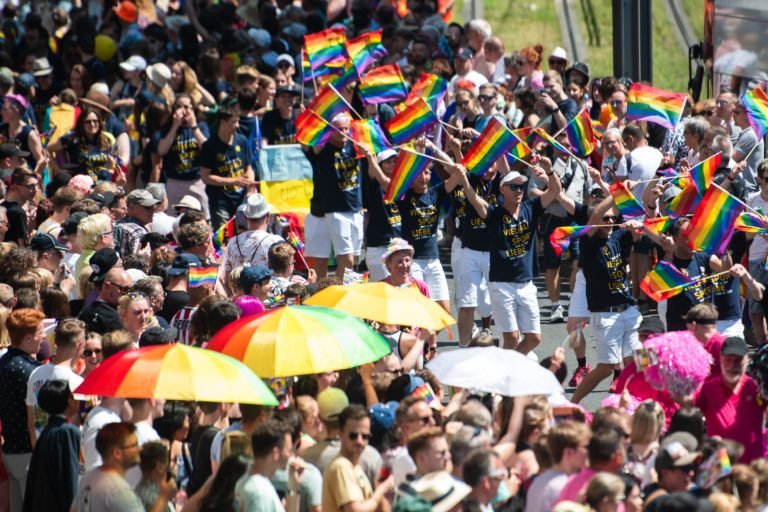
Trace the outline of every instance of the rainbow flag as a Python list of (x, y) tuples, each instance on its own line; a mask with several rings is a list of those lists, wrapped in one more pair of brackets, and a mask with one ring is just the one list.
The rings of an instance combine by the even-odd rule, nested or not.
[(724, 253), (733, 234), (735, 221), (746, 207), (730, 194), (717, 187), (710, 187), (705, 194), (684, 234), (687, 238), (690, 247), (696, 250), (711, 254), (720, 255)]
[(646, 217), (644, 221), (644, 226), (658, 234), (662, 234), (672, 226), (674, 219), (668, 216), (663, 216), (654, 218)]
[[(388, 148), (391, 147), (379, 123), (378, 119), (352, 120), (350, 124), (350, 135), (353, 140), (369, 148), (375, 155)], [(364, 158), (365, 154), (356, 143), (355, 148), (358, 158)]]
[[(535, 128), (531, 135), (538, 137), (542, 140), (550, 145), (556, 150), (566, 154), (570, 154), (570, 151), (558, 142), (541, 128)], [(528, 145), (532, 147), (530, 143)]]
[(197, 287), (206, 285), (215, 286), (218, 274), (218, 265), (213, 265), (211, 266), (191, 266), (189, 269), (189, 287)]
[(347, 41), (346, 48), (348, 54), (358, 73), (363, 74), (374, 65), (376, 60), (384, 57), (388, 54), (382, 43), (382, 29), (376, 31), (363, 34), (351, 40)]
[(729, 456), (725, 447), (721, 447), (715, 452), (705, 461), (700, 465), (696, 480), (696, 484), (703, 489), (710, 489), (720, 480), (724, 477), (732, 473), (732, 468)]
[(585, 158), (593, 152), (597, 144), (592, 126), (592, 121), (586, 109), (583, 110), (569, 122), (564, 131), (575, 154), (581, 158)]
[(432, 389), (429, 383), (424, 383), (416, 388), (411, 395), (412, 396), (424, 399), (430, 407), (436, 407), (441, 409), (442, 407), (436, 395)]
[(217, 229), (212, 235), (212, 242), (216, 251), (221, 252), (229, 240), (235, 237), (236, 234), (235, 229), (235, 218), (233, 215), (228, 221)]
[(473, 143), (462, 159), (462, 164), (468, 169), (470, 173), (477, 175), (482, 175), (487, 172), (497, 159), (516, 147), (522, 142), (495, 117), (492, 116), (486, 127), (481, 134)]
[(447, 81), (441, 77), (434, 74), (422, 73), (421, 77), (412, 88), (405, 101), (406, 105), (414, 103), (419, 98), (423, 98), (433, 110), (437, 110), (440, 103), (444, 98), (447, 91)]
[(371, 105), (390, 102), (397, 102), (405, 99), (408, 95), (400, 68), (395, 64), (381, 66), (370, 71), (361, 78), (359, 89), (360, 94), (364, 105)]
[(604, 134), (605, 134), (606, 128), (599, 120), (595, 120), (591, 119), (591, 123), (594, 134), (597, 139), (600, 140), (602, 139)]
[(401, 198), (406, 192), (418, 175), (422, 173), (430, 163), (429, 159), (421, 155), (405, 150), (401, 150), (385, 193), (384, 200), (390, 203)]
[(680, 193), (665, 206), (665, 211), (674, 219), (688, 215), (696, 209), (701, 201), (701, 197), (695, 185), (688, 177), (684, 177), (688, 181)]
[(327, 63), (347, 57), (345, 45), (346, 41), (346, 32), (345, 28), (332, 28), (310, 34), (304, 35), (304, 45), (306, 49), (308, 60), (310, 64), (310, 69), (317, 70)]
[(685, 286), (692, 283), (690, 279), (678, 269), (670, 262), (662, 260), (652, 269), (640, 283), (640, 288), (648, 297), (657, 302), (665, 300), (682, 292)]
[(591, 225), (587, 225), (583, 226), (568, 226), (558, 227), (551, 233), (549, 241), (556, 255), (559, 256), (567, 250), (570, 245), (571, 239), (582, 236), (587, 234), (592, 227)]
[(760, 88), (754, 88), (743, 95), (741, 99), (745, 107), (750, 124), (753, 128), (759, 139), (763, 138), (768, 130), (768, 97), (765, 92)]
[(679, 173), (673, 169), (671, 168), (666, 169), (657, 170), (656, 172), (656, 176), (659, 176), (665, 178), (674, 178), (678, 177)]
[(719, 153), (712, 156), (701, 162), (700, 162), (690, 169), (690, 176), (699, 193), (703, 194), (709, 187), (716, 170), (719, 166), (721, 161), (721, 154)]
[(335, 131), (329, 125), (329, 123), (311, 110), (307, 109), (299, 114), (295, 122), (296, 132), (296, 141), (307, 146), (316, 146), (325, 144), (333, 133)]
[(294, 231), (290, 231), (288, 241), (291, 246), (298, 251), (303, 250), (304, 244), (298, 236)]
[(322, 88), (307, 106), (305, 110), (310, 110), (330, 123), (335, 116), (347, 111), (348, 107), (342, 98), (330, 87), (327, 86)]
[(631, 218), (643, 216), (646, 214), (645, 210), (632, 193), (626, 187), (622, 182), (616, 182), (610, 186), (611, 195), (613, 196), (614, 201), (622, 216), (626, 218)]
[(742, 231), (747, 233), (762, 234), (768, 234), (768, 219), (767, 217), (750, 212), (743, 212), (736, 220), (734, 226), (736, 230)]
[(687, 98), (686, 94), (672, 92), (636, 82), (628, 90), (626, 121), (649, 121), (673, 130), (680, 120)]
[(429, 130), (439, 121), (423, 98), (419, 98), (408, 106), (401, 112), (395, 115), (391, 120), (386, 123), (386, 127), (391, 137), (395, 144), (403, 144)]
[[(327, 81), (321, 80), (321, 82), (332, 84), (339, 91), (351, 83), (357, 81), (360, 79), (357, 68), (355, 66), (351, 61), (347, 61), (342, 67), (338, 68), (339, 72), (338, 74), (327, 75)], [(332, 72), (336, 70), (332, 70)]]

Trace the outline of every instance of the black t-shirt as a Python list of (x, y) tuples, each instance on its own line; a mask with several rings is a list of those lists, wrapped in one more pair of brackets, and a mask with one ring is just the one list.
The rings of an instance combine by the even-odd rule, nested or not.
[(363, 173), (363, 180), (366, 193), (364, 199), (364, 204), (367, 208), (368, 214), (368, 222), (365, 232), (367, 247), (386, 247), (392, 238), (401, 237), (401, 216), (396, 202), (388, 203), (384, 202), (385, 191), (377, 181), (369, 177), (367, 173)]
[(12, 143), (22, 150), (31, 154), (24, 159), (30, 169), (35, 169), (37, 161), (32, 156), (29, 145), (29, 137), (30, 133), (33, 129), (33, 127), (27, 124), (23, 126), (20, 132), (15, 136), (11, 136), (9, 133), (9, 125), (5, 123), (0, 124), (0, 143)]
[(350, 142), (346, 142), (341, 148), (330, 143), (325, 145), (319, 153), (315, 154), (310, 150), (310, 161), (312, 165), (314, 190), (310, 206), (311, 214), (318, 216), (335, 212), (358, 212), (362, 206), (362, 188), (361, 184), (362, 176), (361, 168), (357, 160), (353, 146)]
[(171, 291), (168, 291), (166, 295), (162, 310), (157, 315), (170, 322), (173, 316), (185, 306), (189, 303), (190, 298), (188, 292), (179, 290), (175, 290)]
[[(166, 177), (172, 179), (188, 181), (200, 179), (200, 155), (201, 147), (198, 143), (194, 135), (195, 130), (190, 127), (180, 126), (176, 132), (176, 136), (169, 150), (163, 157), (162, 169)], [(204, 123), (200, 123), (199, 128), (207, 139), (209, 135), (208, 126)], [(169, 125), (160, 135), (155, 143), (159, 144), (159, 140), (165, 137), (171, 129)]]
[[(246, 138), (235, 132), (231, 146), (220, 139), (216, 132), (202, 145), (200, 157), (200, 166), (210, 169), (211, 175), (228, 178), (245, 177), (247, 168), (251, 163)], [(227, 185), (222, 187), (209, 185), (205, 188), (210, 201), (222, 195), (236, 201), (245, 195), (245, 187)]]
[[(666, 318), (668, 331), (686, 330), (685, 314), (695, 305), (710, 300), (712, 292), (709, 282), (699, 282), (685, 288), (682, 292), (668, 299)], [(694, 252), (691, 260), (684, 260), (673, 256), (672, 264), (676, 267), (691, 280), (710, 274), (709, 255), (702, 252)]]
[(219, 429), (213, 426), (200, 427), (193, 433), (190, 444), (190, 450), (193, 458), (192, 463), (193, 468), (186, 491), (191, 495), (201, 488), (212, 473), (211, 462), (211, 447), (214, 438), (219, 431)]
[(489, 204), (486, 222), (490, 244), (490, 282), (501, 282), (524, 283), (533, 280), (536, 256), (536, 227), (543, 210), (540, 198), (536, 198), (524, 200), (519, 206), (517, 220), (502, 206)]
[(439, 257), (437, 234), (440, 207), (447, 194), (442, 184), (434, 188), (430, 187), (425, 194), (415, 194), (411, 188), (406, 193), (403, 199), (397, 202), (402, 220), (402, 236), (415, 248), (413, 259), (435, 259)]
[(122, 322), (115, 307), (99, 299), (95, 301), (83, 309), (78, 317), (81, 320), (87, 325), (90, 332), (95, 332), (102, 335), (114, 330), (122, 329)]
[(104, 130), (111, 134), (116, 138), (126, 132), (125, 126), (123, 122), (119, 118), (113, 114), (109, 114), (105, 121), (105, 125)]
[(27, 221), (27, 215), (24, 209), (18, 202), (10, 201), (6, 201), (1, 204), (6, 208), (6, 212), (8, 223), (8, 230), (5, 235), (4, 241), (17, 243), (21, 239), (26, 243), (29, 233), (29, 229)]
[(261, 136), (271, 145), (292, 144), (296, 144), (295, 136), (296, 134), (295, 122), (296, 118), (296, 111), (292, 110), (289, 119), (284, 119), (276, 108), (265, 113), (261, 122)]
[(711, 302), (717, 307), (719, 320), (732, 320), (741, 318), (740, 287), (740, 279), (727, 274), (720, 276), (714, 277), (707, 281), (712, 289), (712, 295)]
[[(465, 217), (462, 223), (461, 237), (462, 247), (478, 251), (486, 252), (490, 251), (490, 239), (489, 234), (485, 220), (479, 216), (474, 208), (471, 205), (465, 209)], [(469, 175), (469, 183), (474, 189), (477, 195), (483, 198), (489, 205), (493, 204), (497, 206), (503, 203), (499, 187), (500, 175), (496, 174), (492, 180), (485, 180), (481, 176)]]
[(580, 248), (582, 257), (582, 266), (586, 283), (586, 288), (588, 307), (591, 312), (600, 312), (612, 307), (635, 304), (627, 276), (626, 267), (633, 244), (633, 236), (630, 230), (618, 229), (612, 232), (607, 239), (596, 236), (585, 236), (581, 238)]
[[(460, 241), (463, 232), (466, 215), (466, 210), (468, 206), (464, 189), (460, 186), (456, 186), (450, 193), (451, 210), (455, 221), (455, 229), (454, 236), (459, 238)], [(473, 209), (470, 205), (469, 209)]]

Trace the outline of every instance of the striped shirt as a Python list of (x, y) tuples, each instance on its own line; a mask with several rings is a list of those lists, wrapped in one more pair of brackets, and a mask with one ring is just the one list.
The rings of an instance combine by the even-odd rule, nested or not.
[(193, 313), (197, 310), (197, 306), (185, 306), (173, 316), (170, 323), (170, 327), (176, 328), (178, 331), (178, 341), (183, 344), (189, 345), (193, 342), (190, 338), (190, 324)]

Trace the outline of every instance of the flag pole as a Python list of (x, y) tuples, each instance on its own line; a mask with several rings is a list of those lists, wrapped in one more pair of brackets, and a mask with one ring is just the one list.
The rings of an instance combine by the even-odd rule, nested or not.
[(710, 184), (731, 196), (735, 200), (747, 208), (761, 217), (765, 217), (765, 214), (757, 210), (746, 203), (728, 191), (723, 188), (719, 185), (713, 182)]
[(331, 88), (334, 92), (350, 109), (358, 118), (359, 119), (365, 119), (364, 117), (359, 114), (343, 96), (333, 85), (330, 81), (327, 85)]

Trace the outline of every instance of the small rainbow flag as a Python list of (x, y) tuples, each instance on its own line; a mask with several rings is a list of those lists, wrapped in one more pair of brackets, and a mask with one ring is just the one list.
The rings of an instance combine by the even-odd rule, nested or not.
[(750, 212), (743, 212), (736, 220), (734, 226), (736, 230), (742, 231), (747, 233), (762, 234), (768, 234), (768, 219), (767, 217)]
[(724, 253), (733, 234), (735, 221), (746, 207), (730, 194), (717, 187), (710, 187), (705, 194), (684, 234), (687, 238), (690, 247), (696, 250), (711, 254), (720, 255)]
[(569, 248), (572, 237), (573, 238), (579, 237), (587, 234), (592, 227), (591, 225), (587, 225), (583, 226), (569, 226), (557, 227), (550, 236), (550, 243), (556, 255), (559, 256)]
[(218, 265), (213, 265), (211, 266), (191, 266), (189, 270), (189, 287), (197, 287), (206, 285), (215, 286), (218, 274)]
[(692, 281), (671, 263), (667, 261), (662, 260), (649, 272), (639, 285), (641, 289), (648, 297), (657, 302), (665, 300), (682, 292), (685, 285), (690, 284)]
[(755, 88), (747, 92), (742, 97), (742, 103), (744, 104), (750, 124), (753, 128), (759, 139), (763, 138), (768, 130), (768, 97), (762, 88)]
[(304, 41), (307, 54), (311, 69), (316, 70), (329, 62), (342, 58), (346, 58), (346, 32), (345, 28), (332, 28), (310, 34), (304, 35)]
[(401, 198), (406, 192), (418, 175), (422, 173), (430, 163), (429, 159), (421, 155), (410, 151), (402, 150), (399, 155), (384, 197), (384, 201), (390, 203)]
[(683, 187), (682, 191), (665, 206), (665, 209), (669, 216), (675, 219), (688, 215), (696, 209), (700, 203), (701, 197), (696, 187), (688, 177), (683, 177), (687, 179), (687, 184)]
[(438, 121), (435, 115), (423, 98), (419, 98), (408, 106), (401, 112), (395, 115), (390, 121), (386, 123), (386, 127), (393, 141), (397, 144), (403, 144), (417, 137), (432, 128)]
[(351, 83), (360, 79), (357, 68), (355, 66), (351, 61), (347, 61), (342, 67), (338, 68), (340, 73), (336, 75), (328, 75), (328, 79), (325, 83), (331, 83), (339, 91)]
[(628, 218), (640, 217), (646, 214), (645, 210), (632, 193), (626, 187), (622, 182), (616, 182), (610, 186), (611, 195), (613, 196), (614, 201), (622, 216)]
[[(570, 154), (570, 151), (558, 142), (541, 128), (534, 128), (532, 135), (536, 136), (550, 145), (556, 150), (566, 154)], [(528, 145), (532, 147), (529, 143)]]
[(334, 131), (325, 120), (311, 110), (307, 109), (298, 115), (295, 122), (296, 132), (296, 141), (307, 146), (315, 146), (325, 144), (333, 133)]
[(522, 142), (495, 117), (492, 116), (486, 127), (481, 134), (473, 143), (462, 159), (462, 164), (468, 169), (470, 173), (477, 175), (484, 175), (498, 159)]
[(235, 237), (235, 217), (233, 216), (224, 224), (217, 229), (212, 235), (212, 242), (216, 251), (221, 252), (229, 240)]
[(376, 60), (384, 57), (388, 54), (382, 43), (382, 29), (379, 30), (363, 34), (351, 40), (347, 41), (346, 45), (347, 53), (359, 73), (363, 74), (374, 65)]
[(532, 153), (531, 149), (523, 140), (519, 139), (519, 142), (507, 153), (521, 160)]
[(576, 155), (584, 159), (593, 152), (597, 144), (592, 126), (592, 121), (586, 109), (584, 109), (570, 121), (564, 130), (568, 138), (570, 144)]
[(597, 139), (601, 140), (605, 134), (606, 128), (599, 120), (592, 120), (591, 118), (591, 123), (594, 134)]
[(661, 169), (656, 171), (656, 175), (665, 178), (675, 178), (679, 176), (678, 172), (671, 168), (667, 168), (665, 169)]
[(334, 90), (327, 86), (322, 88), (307, 106), (305, 110), (310, 110), (330, 123), (335, 116), (346, 111), (348, 107), (344, 101)]
[(662, 234), (663, 233), (670, 228), (674, 221), (675, 220), (668, 216), (663, 216), (654, 218), (646, 217), (644, 221), (644, 226), (658, 234)]
[(412, 393), (412, 396), (424, 399), (430, 407), (436, 407), (441, 409), (442, 407), (436, 395), (432, 389), (429, 383), (424, 383), (416, 388)]
[(408, 94), (400, 68), (395, 64), (391, 64), (375, 68), (362, 77), (360, 82), (359, 91), (364, 105), (371, 105), (390, 102), (397, 102), (406, 98)]
[(721, 153), (712, 156), (701, 162), (700, 162), (690, 169), (690, 176), (699, 193), (703, 194), (709, 187), (716, 170), (719, 166), (721, 161)]
[(646, 121), (655, 123), (673, 130), (680, 120), (687, 98), (686, 94), (672, 92), (636, 82), (629, 88), (626, 121)]
[(446, 95), (448, 85), (446, 80), (439, 76), (434, 74), (422, 73), (421, 77), (412, 88), (405, 101), (406, 105), (414, 103), (419, 98), (424, 99), (434, 112)]
[(699, 467), (696, 484), (703, 489), (710, 489), (722, 478), (732, 473), (732, 468), (729, 456), (725, 447), (721, 447), (715, 452), (705, 461)]
[[(353, 140), (369, 148), (375, 155), (388, 148), (391, 147), (379, 123), (378, 119), (352, 120), (350, 124), (350, 135)], [(358, 158), (364, 158), (365, 155), (356, 143), (355, 148)]]

